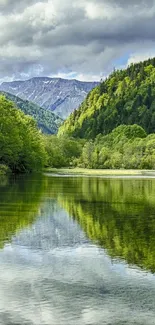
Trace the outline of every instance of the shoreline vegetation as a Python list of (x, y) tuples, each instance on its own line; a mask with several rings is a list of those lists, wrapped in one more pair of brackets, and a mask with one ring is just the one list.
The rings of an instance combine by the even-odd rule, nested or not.
[[(155, 57), (154, 60), (150, 60), (138, 65), (134, 65), (128, 69), (123, 71), (117, 71), (104, 82), (103, 82), (89, 94), (86, 100), (78, 110), (76, 110), (60, 129), (57, 135), (46, 135), (38, 128), (35, 120), (18, 109), (13, 102), (7, 100), (4, 96), (0, 96), (0, 114), (1, 118), (0, 141), (0, 164), (7, 166), (13, 174), (22, 173), (40, 172), (46, 168), (54, 168), (64, 175), (63, 169), (66, 173), (82, 175), (137, 175), (150, 175), (149, 171), (155, 170), (155, 89), (153, 81), (155, 74)], [(2, 167), (0, 173), (6, 173), (6, 169)], [(154, 171), (150, 174), (154, 176)], [(68, 132), (71, 126), (71, 132)]]
[(155, 176), (155, 170), (133, 170), (121, 169), (96, 169), (78, 168), (46, 168), (45, 170), (44, 168), (44, 173), (50, 173), (57, 176), (92, 176), (96, 177), (113, 176)]
[(151, 170), (155, 170), (155, 134), (147, 135), (144, 129), (137, 125), (121, 125), (107, 135), (98, 135), (94, 141), (92, 140), (82, 139), (54, 136), (48, 136), (45, 140), (45, 148), (48, 158), (46, 167), (59, 169), (62, 168), (82, 168), (90, 170)]
[(3, 176), (5, 176), (10, 173), (10, 169), (5, 165), (4, 164), (0, 164), (0, 177)]

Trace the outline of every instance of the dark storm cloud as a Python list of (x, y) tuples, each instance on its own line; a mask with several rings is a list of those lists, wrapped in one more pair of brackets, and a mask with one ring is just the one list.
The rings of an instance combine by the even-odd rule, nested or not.
[(59, 26), (58, 28), (54, 28), (50, 30), (45, 34), (40, 35), (39, 39), (37, 39), (37, 43), (41, 46), (50, 47), (62, 46), (66, 45), (66, 44), (70, 46), (75, 45), (84, 46), (95, 42), (97, 47), (99, 46), (99, 50), (105, 46), (108, 45), (112, 46), (118, 43), (120, 46), (124, 43), (133, 42), (133, 41), (154, 40), (154, 32), (155, 24), (154, 17), (148, 20), (144, 16), (143, 20), (143, 24), (141, 24), (141, 18), (137, 18), (132, 20), (128, 19), (127, 18), (123, 25), (122, 22), (115, 20), (110, 27), (108, 21), (81, 21), (81, 24), (76, 23), (70, 29), (67, 24), (66, 26)]
[(143, 55), (147, 48), (150, 52), (154, 47), (155, 13), (155, 1), (151, 0), (145, 1), (131, 0), (130, 1), (119, 0), (46, 0), (42, 1), (32, 0), (0, 0), (0, 57), (2, 65), (0, 69), (0, 78), (22, 76), (36, 74), (57, 74), (60, 70), (64, 71), (71, 70), (78, 74), (97, 75), (107, 73), (113, 66), (113, 62), (127, 53), (140, 53)]

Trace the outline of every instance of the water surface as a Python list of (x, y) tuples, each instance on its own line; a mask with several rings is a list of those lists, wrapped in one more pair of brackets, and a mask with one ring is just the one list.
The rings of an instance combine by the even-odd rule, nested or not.
[(0, 185), (0, 324), (9, 325), (86, 325), (120, 325), (128, 324), (151, 325), (155, 323), (155, 179), (149, 179), (131, 178), (125, 179), (70, 177), (56, 177), (46, 176), (23, 177), (4, 181)]

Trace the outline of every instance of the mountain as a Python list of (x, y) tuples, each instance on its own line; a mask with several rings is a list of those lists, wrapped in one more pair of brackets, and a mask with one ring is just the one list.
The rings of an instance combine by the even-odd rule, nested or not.
[(61, 135), (65, 133), (74, 136), (84, 138), (94, 138), (99, 134), (109, 134), (113, 129), (122, 124), (130, 125), (133, 124), (137, 124), (144, 128), (147, 133), (151, 133), (155, 132), (155, 58), (146, 61), (131, 65), (125, 70), (121, 70), (115, 71), (103, 82), (89, 93), (87, 97), (81, 105), (79, 109), (74, 111), (71, 115), (60, 128), (59, 135)]
[(39, 128), (41, 128), (43, 132), (49, 134), (53, 134), (57, 133), (58, 129), (58, 128), (62, 123), (63, 120), (59, 117), (54, 114), (50, 111), (38, 106), (38, 105), (35, 104), (26, 100), (22, 100), (22, 99), (18, 97), (3, 91), (3, 93), (1, 90), (0, 94), (5, 96), (8, 100), (10, 100), (15, 103), (17, 107), (21, 109), (26, 115), (30, 115), (35, 119), (37, 123)]
[(96, 82), (83, 82), (75, 80), (69, 80), (58, 78), (36, 77), (29, 80), (23, 81), (4, 82), (0, 86), (0, 90), (8, 92), (21, 98), (25, 100), (29, 100), (46, 109), (51, 110), (57, 115), (64, 119), (66, 119), (74, 109), (78, 108), (87, 95), (92, 89), (99, 84)]

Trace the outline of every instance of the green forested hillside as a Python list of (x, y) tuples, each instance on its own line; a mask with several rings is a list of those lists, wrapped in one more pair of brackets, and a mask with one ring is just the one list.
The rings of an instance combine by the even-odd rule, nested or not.
[(0, 165), (5, 165), (9, 167), (13, 172), (28, 172), (41, 169), (45, 165), (47, 155), (46, 154), (44, 144), (43, 137), (41, 133), (37, 128), (36, 123), (31, 117), (26, 115), (20, 110), (15, 107), (13, 102), (7, 100), (4, 96), (0, 96)]
[(95, 169), (155, 169), (155, 134), (151, 134), (147, 135), (144, 129), (137, 125), (120, 125), (110, 133), (107, 135), (98, 135), (93, 142), (93, 140), (79, 139), (62, 137), (50, 136), (46, 137), (46, 144), (45, 146), (48, 158), (47, 165), (49, 167), (58, 167), (76, 166), (84, 168)]
[(0, 92), (0, 94), (4, 94), (6, 98), (14, 102), (18, 108), (20, 108), (26, 115), (30, 115), (31, 116), (35, 119), (37, 123), (39, 128), (42, 129), (43, 132), (47, 134), (53, 134), (57, 133), (58, 129), (58, 128), (62, 123), (63, 120), (59, 117), (54, 114), (49, 110), (45, 110), (45, 109), (33, 103), (26, 100), (22, 100), (22, 99), (9, 93), (4, 92)]
[(155, 132), (155, 58), (136, 64), (132, 65), (125, 70), (114, 71), (108, 79), (107, 79), (89, 93), (87, 97), (78, 110), (75, 110), (59, 129), (59, 135), (67, 134), (72, 136), (90, 139), (96, 137), (99, 133), (106, 135), (119, 125), (124, 124), (130, 125), (135, 124), (142, 126), (147, 133), (151, 133)]
[(84, 167), (89, 168), (118, 169), (116, 168), (135, 169), (155, 169), (155, 134), (147, 135), (143, 128), (137, 125), (133, 125), (129, 126), (125, 125), (121, 125), (115, 129), (108, 135), (98, 135), (94, 141), (90, 140), (86, 142), (82, 149), (82, 153), (78, 161), (78, 165)]

